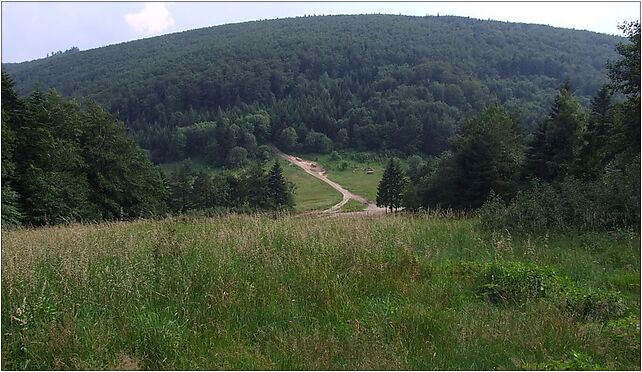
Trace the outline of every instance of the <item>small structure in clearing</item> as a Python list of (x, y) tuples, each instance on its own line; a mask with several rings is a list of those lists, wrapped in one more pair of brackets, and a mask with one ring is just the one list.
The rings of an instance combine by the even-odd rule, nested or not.
[(370, 167), (369, 167), (365, 169), (367, 175), (368, 174), (372, 174), (374, 173), (374, 169)]

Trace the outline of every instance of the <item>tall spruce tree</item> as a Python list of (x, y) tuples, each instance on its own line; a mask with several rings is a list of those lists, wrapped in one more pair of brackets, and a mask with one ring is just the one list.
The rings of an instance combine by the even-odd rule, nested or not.
[(606, 84), (600, 89), (592, 100), (590, 106), (585, 130), (581, 136), (581, 141), (578, 155), (576, 159), (575, 174), (582, 178), (592, 180), (601, 172), (612, 157), (607, 147), (609, 136), (613, 126), (613, 118), (611, 106), (611, 92)]
[(518, 122), (507, 113), (501, 105), (497, 104), (487, 108), (479, 115), (464, 123), (459, 134), (454, 141), (454, 160), (458, 169), (454, 187), (458, 192), (458, 197), (453, 206), (459, 208), (478, 208), (484, 203), (492, 191), (507, 198), (512, 197), (517, 190), (519, 169), (523, 154), (521, 139), (519, 133)]
[(525, 172), (528, 178), (536, 178), (546, 181), (550, 181), (563, 178), (572, 173), (575, 156), (578, 152), (579, 146), (578, 136), (584, 124), (585, 119), (580, 104), (574, 95), (570, 85), (567, 80), (563, 85), (555, 99), (549, 116), (538, 128), (533, 139), (529, 144), (526, 156)]
[(270, 201), (268, 185), (268, 179), (264, 169), (259, 163), (255, 163), (244, 173), (242, 191), (246, 196), (248, 206), (253, 209), (270, 209)]
[(275, 209), (291, 209), (294, 205), (294, 200), (291, 188), (284, 177), (280, 163), (277, 158), (274, 163), (268, 175), (268, 191), (271, 204)]
[(407, 182), (407, 181), (402, 172), (399, 162), (392, 158), (388, 161), (381, 180), (378, 186), (376, 202), (377, 206), (387, 208), (391, 211), (396, 210), (403, 205), (403, 195)]
[(640, 156), (640, 137), (641, 117), (640, 108), (641, 104), (640, 97), (641, 84), (640, 79), (641, 58), (640, 21), (623, 23), (621, 28), (629, 40), (629, 43), (622, 43), (617, 46), (617, 52), (623, 57), (607, 66), (612, 88), (626, 97), (625, 101), (618, 105), (617, 110), (619, 112), (618, 119), (615, 123), (611, 138), (611, 148), (619, 152), (618, 161), (620, 167), (625, 167)]
[(9, 75), (2, 71), (2, 79), (1, 83), (2, 89), (2, 99), (1, 126), (2, 130), (1, 141), (2, 162), (1, 171), (1, 216), (2, 226), (6, 227), (19, 225), (23, 217), (22, 208), (20, 204), (19, 195), (15, 190), (13, 186), (16, 174), (15, 154), (16, 144), (16, 130), (20, 130), (24, 117), (24, 105), (15, 92), (14, 87), (14, 83)]

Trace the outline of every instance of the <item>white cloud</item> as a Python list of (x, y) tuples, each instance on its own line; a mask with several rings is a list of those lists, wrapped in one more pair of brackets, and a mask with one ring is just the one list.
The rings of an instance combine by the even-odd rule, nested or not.
[(145, 3), (143, 8), (138, 13), (130, 13), (125, 15), (125, 20), (128, 26), (138, 34), (147, 36), (160, 33), (168, 29), (174, 25), (174, 20), (165, 3)]

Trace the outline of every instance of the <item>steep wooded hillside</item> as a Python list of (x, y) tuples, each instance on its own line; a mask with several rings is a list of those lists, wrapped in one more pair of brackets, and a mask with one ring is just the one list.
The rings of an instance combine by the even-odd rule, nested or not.
[[(458, 17), (417, 17), (383, 15), (321, 16), (251, 22), (205, 28), (146, 39), (17, 64), (6, 64), (2, 66), (15, 80), (17, 90), (24, 95), (39, 85), (41, 89), (53, 87), (66, 96), (89, 96), (121, 116), (139, 143), (151, 150), (156, 161), (184, 156), (175, 143), (182, 141), (177, 128), (210, 121), (221, 123), (223, 116), (242, 129), (253, 124), (234, 122), (239, 118), (258, 113), (270, 116), (264, 133), (249, 131), (259, 142), (283, 140), (311, 150), (319, 150), (327, 138), (338, 147), (352, 147), (371, 150), (394, 149), (408, 153), (419, 152), (437, 154), (447, 148), (449, 138), (464, 118), (497, 100), (519, 116), (526, 132), (543, 116), (564, 80), (568, 79), (585, 105), (606, 80), (605, 69), (607, 61), (615, 59), (615, 45), (625, 39), (602, 34), (543, 26), (480, 20)], [(235, 144), (247, 142), (241, 134)]]

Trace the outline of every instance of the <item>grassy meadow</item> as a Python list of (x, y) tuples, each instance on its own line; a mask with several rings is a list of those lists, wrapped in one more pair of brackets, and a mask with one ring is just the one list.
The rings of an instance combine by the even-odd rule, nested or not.
[[(323, 154), (304, 154), (300, 156), (305, 159), (313, 159), (321, 165), (327, 172), (327, 177), (336, 182), (351, 192), (364, 197), (372, 201), (376, 201), (377, 188), (382, 176), (386, 165), (384, 160), (363, 161), (355, 159), (355, 152), (342, 152), (340, 159), (332, 160), (331, 155)], [(365, 173), (367, 168), (372, 168), (375, 173), (369, 174)], [(347, 162), (347, 167), (343, 170), (341, 166), (343, 162)]]
[(350, 199), (346, 204), (341, 207), (340, 212), (355, 212), (362, 211), (366, 209), (366, 206), (360, 202), (353, 199)]
[(342, 195), (326, 183), (307, 174), (300, 168), (284, 161), (281, 161), (283, 166), (284, 175), (287, 179), (295, 184), (296, 188), (294, 196), (295, 202), (295, 211), (301, 211), (322, 210), (327, 209), (338, 203), (342, 200)]
[(634, 233), (610, 233), (570, 236), (517, 237), (479, 232), (477, 220), (401, 215), (371, 218), (239, 215), (211, 218), (182, 218), (2, 231), (2, 369), (503, 369), (640, 369), (640, 237)]

